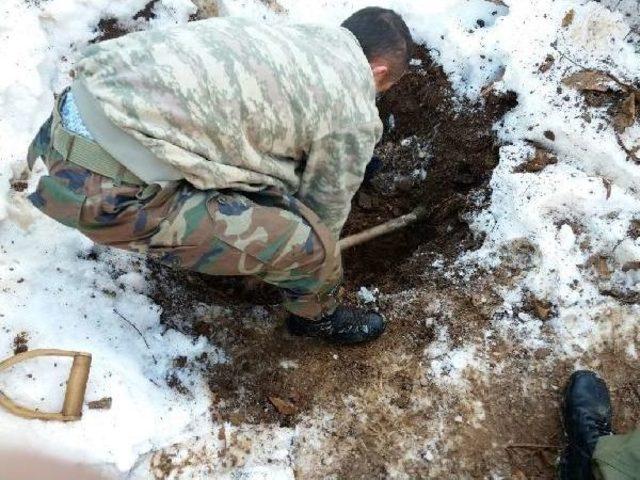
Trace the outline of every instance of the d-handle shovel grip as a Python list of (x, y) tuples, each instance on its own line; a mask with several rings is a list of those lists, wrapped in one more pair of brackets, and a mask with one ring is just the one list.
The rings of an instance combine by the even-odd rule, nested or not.
[(57, 356), (74, 357), (67, 384), (62, 411), (58, 413), (42, 412), (34, 410), (18, 405), (0, 390), (0, 405), (14, 415), (29, 419), (34, 419), (60, 421), (78, 421), (82, 415), (82, 410), (91, 363), (91, 354), (87, 353), (52, 349), (41, 349), (24, 352), (0, 362), (0, 371), (7, 369), (19, 363), (33, 358), (51, 356)]

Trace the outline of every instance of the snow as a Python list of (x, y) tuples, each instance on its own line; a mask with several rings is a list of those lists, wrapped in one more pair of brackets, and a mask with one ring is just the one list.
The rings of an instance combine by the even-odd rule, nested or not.
[[(483, 248), (466, 259), (488, 266), (499, 266), (499, 251), (515, 241), (526, 239), (535, 252), (527, 277), (514, 288), (521, 294), (527, 291), (558, 306), (558, 316), (553, 322), (568, 354), (575, 353), (570, 345), (577, 344), (583, 351), (602, 342), (604, 337), (592, 334), (603, 311), (613, 308), (623, 316), (623, 323), (634, 322), (638, 312), (637, 306), (627, 307), (600, 293), (601, 287), (594, 279), (593, 270), (584, 266), (593, 255), (603, 255), (615, 272), (615, 281), (636, 292), (639, 287), (635, 272), (621, 273), (623, 262), (640, 257), (640, 242), (626, 238), (630, 223), (640, 213), (640, 167), (629, 160), (617, 143), (614, 130), (605, 113), (588, 109), (594, 118), (589, 122), (584, 119), (585, 105), (579, 93), (562, 85), (561, 80), (570, 74), (586, 68), (606, 70), (625, 82), (637, 82), (640, 60), (633, 45), (625, 42), (629, 27), (620, 13), (615, 13), (596, 3), (576, 5), (572, 2), (537, 2), (534, 12), (523, 2), (512, 2), (508, 15), (500, 20), (502, 28), (487, 32), (484, 40), (507, 67), (503, 79), (496, 84), (497, 89), (518, 93), (518, 105), (498, 127), (499, 138), (508, 146), (501, 147), (501, 160), (491, 181), (493, 192), (491, 206), (474, 219), (473, 227), (487, 236)], [(514, 173), (513, 169), (531, 153), (530, 142), (537, 142), (557, 155), (560, 161), (539, 173)], [(542, 73), (535, 68), (548, 54), (557, 59), (548, 72)], [(574, 20), (568, 27), (557, 29), (569, 9), (575, 10)], [(553, 132), (555, 141), (544, 136), (547, 131)], [(626, 135), (637, 135), (637, 130), (629, 129)], [(518, 31), (518, 42), (513, 41), (513, 31)]]
[(464, 387), (466, 383), (464, 376), (466, 368), (472, 367), (478, 371), (479, 365), (478, 353), (475, 345), (467, 345), (463, 347), (452, 347), (450, 343), (450, 338), (447, 326), (439, 328), (436, 339), (428, 346), (425, 352), (425, 357), (430, 368), (427, 374), (429, 378), (441, 387), (454, 387), (456, 390)]
[[(178, 440), (184, 431), (191, 430), (200, 421), (208, 419), (208, 391), (202, 381), (191, 386), (192, 396), (182, 398), (175, 392), (161, 386), (175, 356), (185, 355), (190, 358), (213, 348), (202, 341), (195, 342), (173, 331), (163, 333), (158, 323), (159, 309), (144, 294), (139, 281), (145, 270), (116, 254), (105, 254), (101, 262), (79, 258), (90, 246), (88, 241), (47, 220), (36, 221), (26, 233), (13, 224), (5, 224), (0, 234), (2, 277), (2, 298), (0, 312), (2, 319), (1, 357), (10, 357), (13, 338), (21, 332), (28, 332), (30, 348), (55, 348), (92, 352), (93, 362), (87, 397), (88, 401), (109, 397), (113, 398), (113, 408), (107, 411), (85, 410), (82, 422), (68, 425), (19, 420), (0, 410), (0, 417), (3, 427), (0, 442), (12, 445), (30, 445), (45, 454), (82, 458), (91, 463), (112, 463), (121, 470), (129, 469), (140, 455), (154, 446)], [(24, 363), (0, 378), (0, 389), (20, 403), (51, 411), (60, 410), (64, 391), (62, 385), (68, 374), (69, 363), (53, 358), (46, 361)], [(131, 319), (140, 334), (119, 316)], [(141, 270), (119, 273), (119, 262), (123, 268)], [(100, 439), (101, 448), (95, 449), (95, 439)], [(35, 377), (25, 382), (28, 374)]]
[[(70, 424), (21, 420), (0, 410), (0, 448), (18, 447), (69, 460), (81, 459), (88, 464), (109, 465), (122, 472), (128, 471), (145, 452), (207, 432), (210, 420), (208, 389), (200, 377), (187, 378), (190, 395), (181, 395), (166, 386), (165, 379), (176, 356), (193, 357), (206, 350), (214, 361), (224, 357), (216, 348), (203, 340), (195, 341), (174, 331), (164, 332), (159, 323), (159, 309), (146, 295), (145, 269), (136, 258), (113, 252), (101, 253), (97, 262), (86, 257), (93, 245), (87, 239), (39, 214), (25, 200), (26, 193), (34, 188), (38, 175), (31, 177), (27, 192), (17, 193), (9, 189), (9, 180), (21, 178), (27, 146), (40, 124), (48, 115), (52, 106), (52, 94), (69, 82), (68, 71), (77, 46), (84, 44), (94, 36), (95, 24), (104, 16), (127, 18), (146, 4), (145, 0), (120, 2), (55, 0), (37, 5), (12, 0), (1, 3), (0, 56), (3, 63), (0, 81), (0, 227), (0, 359), (12, 356), (15, 335), (28, 331), (28, 348), (55, 348), (92, 352), (93, 362), (86, 398), (88, 402), (110, 396), (114, 404), (110, 410), (84, 410), (82, 422)], [(0, 389), (19, 403), (54, 411), (60, 411), (69, 363), (59, 358), (25, 363), (0, 376)], [(177, 11), (175, 20), (186, 21), (186, 11), (178, 9), (180, 2), (165, 2)]]
[[(501, 141), (500, 162), (493, 175), (491, 205), (472, 219), (472, 229), (485, 238), (481, 249), (461, 257), (455, 267), (462, 277), (473, 271), (498, 269), (515, 260), (524, 273), (516, 284), (501, 289), (502, 304), (490, 327), (531, 349), (549, 345), (560, 355), (575, 358), (614, 339), (630, 359), (637, 360), (639, 305), (625, 303), (605, 292), (640, 293), (640, 271), (621, 269), (626, 263), (640, 260), (640, 240), (627, 237), (631, 220), (640, 218), (640, 167), (627, 159), (604, 109), (587, 109), (593, 118), (586, 120), (583, 95), (561, 84), (564, 77), (585, 68), (603, 69), (628, 84), (639, 81), (640, 63), (637, 46), (629, 42), (630, 24), (624, 12), (635, 13), (636, 2), (622, 2), (622, 13), (607, 9), (605, 3), (574, 1), (506, 1), (507, 7), (483, 0), (449, 0), (440, 2), (341, 0), (315, 2), (280, 0), (288, 16), (278, 16), (260, 1), (228, 0), (221, 4), (222, 13), (272, 21), (316, 22), (336, 25), (352, 12), (372, 3), (393, 8), (405, 17), (418, 41), (425, 42), (461, 97), (480, 98), (484, 87), (516, 92), (519, 104), (495, 127)], [(149, 478), (160, 451), (179, 466), (188, 452), (205, 462), (216, 457), (228, 435), (237, 430), (256, 446), (243, 461), (242, 478), (293, 478), (291, 447), (296, 429), (218, 426), (209, 413), (208, 389), (199, 371), (180, 377), (191, 393), (182, 395), (166, 386), (175, 356), (195, 357), (206, 350), (212, 362), (226, 362), (224, 352), (202, 339), (195, 341), (173, 330), (165, 331), (159, 324), (159, 309), (147, 295), (146, 267), (134, 256), (100, 250), (96, 261), (88, 255), (93, 245), (80, 235), (40, 215), (24, 199), (44, 170), (40, 164), (25, 193), (10, 190), (10, 180), (25, 178), (24, 157), (29, 142), (52, 108), (52, 94), (65, 86), (79, 49), (95, 36), (95, 27), (101, 18), (115, 17), (133, 28), (161, 28), (186, 21), (196, 8), (189, 0), (160, 0), (148, 25), (130, 18), (146, 5), (146, 0), (54, 0), (46, 1), (4, 0), (0, 8), (0, 251), (0, 359), (12, 355), (15, 336), (27, 331), (29, 348), (61, 348), (91, 352), (94, 358), (86, 400), (113, 397), (111, 410), (85, 410), (81, 423), (65, 424), (20, 420), (0, 410), (0, 449), (14, 447), (109, 468), (114, 478)], [(26, 404), (54, 410), (61, 404), (68, 361), (43, 360), (19, 366), (0, 376), (0, 389)], [(464, 387), (468, 368), (487, 373), (481, 342), (452, 346), (446, 326), (437, 324), (436, 339), (425, 350), (426, 377), (444, 388)], [(548, 325), (555, 335), (551, 338), (539, 319), (520, 312), (514, 322), (515, 312), (529, 293), (556, 306)], [(554, 152), (559, 162), (537, 173), (514, 173), (532, 152), (532, 141)], [(629, 149), (640, 144), (640, 124), (622, 133), (619, 140)], [(604, 257), (612, 275), (603, 279), (588, 262), (595, 256)], [(184, 478), (209, 478), (210, 471), (195, 464), (184, 468)], [(549, 54), (556, 60), (545, 74), (537, 68)], [(377, 294), (363, 287), (359, 294), (363, 302), (374, 301)], [(215, 471), (220, 479), (234, 470), (221, 462)], [(576, 13), (572, 24), (562, 28), (562, 20), (571, 8)], [(439, 453), (429, 448), (425, 460), (430, 461)], [(296, 368), (284, 359), (281, 368)], [(225, 427), (222, 439), (216, 430)], [(433, 268), (443, 268), (439, 259)]]
[(375, 288), (373, 289), (369, 289), (365, 286), (361, 286), (357, 294), (358, 299), (364, 304), (371, 304), (375, 303), (379, 294), (380, 294), (379, 289)]

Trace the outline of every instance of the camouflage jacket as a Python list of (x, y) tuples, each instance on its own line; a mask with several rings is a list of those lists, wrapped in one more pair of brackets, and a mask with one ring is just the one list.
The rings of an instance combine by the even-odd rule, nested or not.
[(355, 37), (345, 29), (306, 25), (265, 25), (238, 18), (205, 20), (165, 30), (139, 32), (88, 47), (77, 66), (77, 78), (72, 87), (80, 113), (90, 132), (103, 147), (146, 182), (186, 179), (199, 189), (232, 189), (252, 192), (273, 186), (294, 195), (315, 211), (337, 237), (350, 211), (350, 201), (361, 183), (366, 165), (383, 130), (375, 103), (375, 88), (369, 64)]

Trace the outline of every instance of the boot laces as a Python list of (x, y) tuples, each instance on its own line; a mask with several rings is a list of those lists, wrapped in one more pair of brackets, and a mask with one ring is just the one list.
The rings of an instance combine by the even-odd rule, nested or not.
[(603, 418), (597, 418), (595, 422), (598, 430), (599, 435), (602, 436), (610, 435), (612, 432), (611, 424), (607, 419)]

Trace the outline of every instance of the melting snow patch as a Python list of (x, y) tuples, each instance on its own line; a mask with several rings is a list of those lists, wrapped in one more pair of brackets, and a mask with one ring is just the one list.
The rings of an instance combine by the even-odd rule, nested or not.
[(379, 294), (379, 289), (375, 288), (371, 290), (366, 287), (361, 286), (357, 294), (358, 298), (365, 304), (375, 303)]
[(451, 348), (451, 339), (447, 326), (440, 326), (437, 331), (437, 338), (429, 344), (425, 351), (425, 363), (427, 366), (426, 374), (429, 379), (433, 381), (439, 386), (445, 388), (463, 388), (467, 385), (467, 381), (464, 375), (466, 368), (472, 368), (477, 371), (482, 367), (479, 363), (477, 353), (477, 346), (473, 344), (468, 344), (461, 347)]

